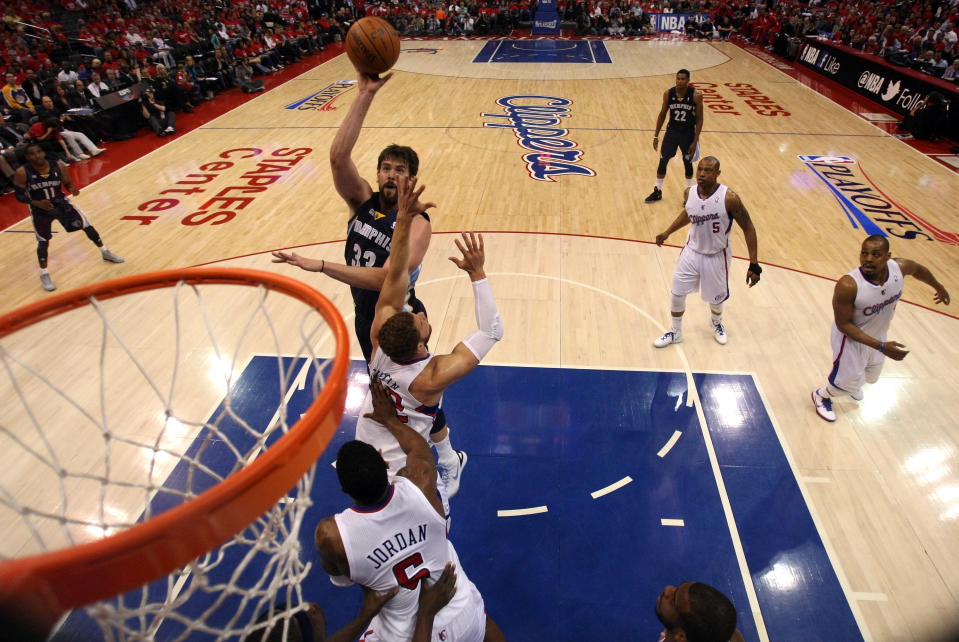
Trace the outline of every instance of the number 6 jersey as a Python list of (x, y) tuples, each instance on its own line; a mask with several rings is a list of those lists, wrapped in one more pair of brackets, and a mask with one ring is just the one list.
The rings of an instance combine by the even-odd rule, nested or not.
[(399, 587), (398, 595), (389, 600), (370, 625), (377, 639), (399, 642), (411, 639), (415, 625), (421, 581), (436, 582), (448, 561), (456, 564), (456, 592), (452, 599), (434, 618), (434, 631), (438, 631), (447, 623), (455, 620), (466, 609), (484, 608), (482, 597), (460, 565), (455, 550), (446, 537), (446, 523), (415, 484), (403, 477), (397, 477), (388, 489), (386, 497), (380, 505), (367, 508), (351, 507), (335, 515), (335, 521), (345, 549), (351, 581), (379, 592)]

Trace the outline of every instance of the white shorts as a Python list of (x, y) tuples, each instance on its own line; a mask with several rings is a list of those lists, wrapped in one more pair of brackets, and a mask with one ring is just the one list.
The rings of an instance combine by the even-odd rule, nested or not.
[(872, 383), (878, 380), (885, 358), (879, 351), (851, 339), (838, 330), (834, 323), (831, 330), (831, 342), (833, 353), (833, 366), (828, 377), (828, 382), (832, 387), (848, 394), (855, 400), (863, 399), (862, 388), (865, 382)]
[(699, 290), (703, 300), (710, 304), (716, 305), (723, 302), (729, 298), (728, 275), (731, 262), (731, 255), (728, 248), (711, 255), (701, 254), (684, 246), (674, 271), (671, 290), (674, 295), (684, 296)]
[[(453, 619), (444, 623), (435, 618), (431, 638), (432, 642), (482, 642), (485, 636), (486, 628), (486, 616), (483, 598), (471, 581), (469, 584), (471, 596), (469, 603), (456, 614)], [(360, 637), (360, 642), (398, 642), (381, 637), (377, 632), (379, 614), (373, 618), (364, 635)]]

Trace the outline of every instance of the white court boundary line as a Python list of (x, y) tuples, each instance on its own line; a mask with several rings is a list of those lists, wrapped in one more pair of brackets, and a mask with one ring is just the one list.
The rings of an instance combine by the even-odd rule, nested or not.
[(855, 597), (858, 593), (853, 592), (840, 562), (839, 557), (826, 532), (814, 504), (809, 496), (805, 484), (812, 480), (816, 483), (822, 483), (819, 479), (826, 479), (831, 482), (828, 478), (803, 478), (797, 474), (797, 467), (790, 449), (779, 428), (779, 423), (774, 414), (758, 377), (754, 373), (749, 373), (759, 394), (791, 471), (796, 481), (807, 508), (822, 542), (825, 551), (855, 620), (863, 637), (864, 642), (872, 642), (873, 638), (860, 608)]

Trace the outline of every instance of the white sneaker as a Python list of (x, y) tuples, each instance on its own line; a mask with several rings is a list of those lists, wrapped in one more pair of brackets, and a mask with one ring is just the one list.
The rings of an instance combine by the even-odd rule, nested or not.
[(102, 250), (102, 257), (105, 262), (106, 261), (116, 263), (120, 263), (124, 262), (124, 259), (115, 254), (108, 250)]
[(674, 343), (678, 343), (682, 342), (682, 332), (677, 332), (669, 331), (660, 337), (654, 340), (653, 345), (658, 348), (662, 348)]
[(813, 391), (811, 396), (817, 413), (821, 418), (832, 423), (836, 420), (836, 416), (832, 408), (831, 398), (823, 397), (818, 393), (818, 389)]
[(93, 157), (97, 156), (105, 152), (107, 150), (104, 148), (96, 148), (90, 152), (90, 156)]
[(164, 133), (174, 133), (174, 127), (170, 126), (169, 126), (165, 128)]
[(727, 342), (727, 336), (725, 332), (724, 327), (722, 323), (714, 324), (710, 321), (711, 326), (713, 330), (714, 337), (717, 343), (724, 346)]
[(84, 153), (82, 153), (77, 156), (80, 160), (86, 160), (90, 158), (90, 156)]
[(43, 289), (47, 291), (51, 291), (55, 290), (55, 286), (52, 281), (49, 275), (45, 273), (41, 273), (40, 278)]
[(447, 494), (447, 498), (452, 498), (458, 491), (460, 483), (461, 474), (467, 463), (468, 457), (464, 451), (456, 450), (457, 460), (456, 466), (452, 468), (440, 468), (440, 476), (446, 486)]

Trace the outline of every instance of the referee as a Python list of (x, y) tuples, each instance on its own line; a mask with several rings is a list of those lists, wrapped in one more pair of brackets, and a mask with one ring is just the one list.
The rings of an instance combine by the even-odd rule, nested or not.
[(656, 128), (652, 143), (654, 151), (659, 149), (659, 134), (668, 113), (669, 118), (662, 144), (655, 186), (652, 193), (645, 199), (646, 204), (662, 200), (662, 188), (668, 162), (675, 154), (678, 148), (682, 153), (687, 188), (693, 187), (693, 164), (703, 123), (703, 93), (689, 86), (690, 72), (681, 68), (676, 74), (675, 86), (664, 92), (662, 107), (657, 119)]

